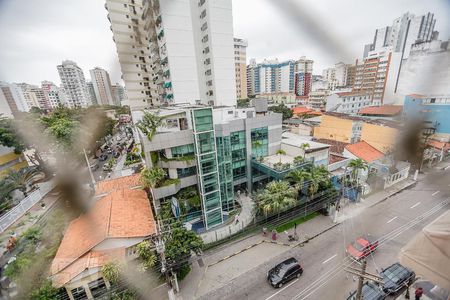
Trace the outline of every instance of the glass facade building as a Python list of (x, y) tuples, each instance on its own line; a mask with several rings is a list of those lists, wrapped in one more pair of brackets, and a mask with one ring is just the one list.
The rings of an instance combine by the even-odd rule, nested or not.
[(247, 161), (246, 148), (246, 144), (245, 131), (238, 131), (236, 132), (232, 132), (230, 135), (231, 154), (232, 162), (233, 179), (236, 180), (246, 177), (246, 172), (247, 166), (246, 159)]
[(200, 192), (202, 203), (204, 223), (207, 230), (215, 226), (220, 225), (223, 221), (221, 194), (219, 180), (218, 162), (217, 157), (212, 108), (203, 108), (201, 109), (195, 109), (191, 111), (191, 117), (193, 126), (195, 155), (197, 160), (198, 171), (197, 175), (200, 186)]
[(252, 152), (252, 156), (257, 157), (264, 157), (268, 155), (268, 144), (269, 146), (268, 137), (268, 128), (266, 127), (263, 127), (259, 128), (255, 128), (251, 130), (251, 138)]
[(233, 173), (232, 166), (230, 136), (223, 137), (216, 137), (217, 151), (218, 162), (219, 170), (219, 175), (220, 185), (222, 204), (223, 210), (230, 211), (234, 209), (234, 204), (233, 181)]

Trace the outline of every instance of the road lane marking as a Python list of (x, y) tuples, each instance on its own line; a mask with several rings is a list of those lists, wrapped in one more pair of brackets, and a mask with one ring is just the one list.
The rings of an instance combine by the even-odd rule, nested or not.
[(337, 256), (337, 254), (334, 255), (326, 260), (321, 263), (324, 264), (328, 262)]
[(437, 194), (441, 191), (437, 191), (433, 193), (432, 196), (438, 195)]
[(421, 202), (420, 201), (418, 202), (409, 208), (411, 208), (411, 209), (416, 207), (416, 206), (420, 205)]
[(391, 219), (387, 221), (387, 224), (393, 221), (399, 217), (396, 216)]
[(289, 284), (287, 285), (283, 288), (282, 288), (278, 291), (267, 298), (264, 300), (268, 300), (272, 298), (283, 291), (287, 288), (289, 287), (299, 280), (298, 278), (296, 279)]

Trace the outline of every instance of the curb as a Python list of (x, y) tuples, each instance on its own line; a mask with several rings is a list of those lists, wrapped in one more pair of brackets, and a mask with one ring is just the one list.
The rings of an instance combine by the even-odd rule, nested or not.
[(309, 237), (303, 241), (293, 244), (286, 243), (269, 240), (262, 240), (258, 242), (240, 250), (230, 255), (224, 257), (206, 266), (209, 267), (213, 266), (230, 258), (248, 250), (263, 243), (268, 243), (280, 245), (294, 248), (299, 246), (302, 247), (307, 243), (312, 240), (326, 232), (340, 225), (342, 223), (336, 223), (329, 227), (310, 237)]
[(385, 197), (381, 199), (373, 204), (368, 206), (368, 208), (370, 208), (377, 205), (382, 202), (399, 193), (417, 184), (417, 181), (414, 181), (397, 190), (390, 193)]

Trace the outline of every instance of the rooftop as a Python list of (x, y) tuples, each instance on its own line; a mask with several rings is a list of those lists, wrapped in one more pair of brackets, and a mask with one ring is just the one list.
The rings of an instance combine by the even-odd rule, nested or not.
[(291, 109), (294, 115), (300, 115), (304, 114), (315, 115), (322, 115), (322, 113), (303, 106), (298, 106)]
[(346, 149), (351, 153), (357, 157), (369, 163), (382, 158), (384, 154), (373, 147), (366, 142), (362, 141), (357, 143), (346, 145), (345, 148)]
[(401, 123), (397, 121), (392, 120), (380, 119), (371, 119), (365, 118), (361, 116), (355, 116), (337, 112), (327, 112), (323, 114), (326, 115), (338, 118), (351, 120), (354, 121), (359, 121), (364, 122), (370, 124), (384, 126), (400, 129), (401, 127)]
[(68, 267), (79, 270), (78, 274), (82, 272), (85, 268), (86, 263), (79, 262), (80, 258), (85, 258), (91, 252), (95, 252), (87, 257), (99, 254), (94, 248), (107, 239), (148, 237), (156, 233), (156, 227), (149, 200), (145, 191), (141, 190), (121, 189), (123, 190), (115, 190), (95, 203), (88, 213), (82, 215), (70, 223), (67, 229), (51, 266), (51, 274), (57, 277), (62, 276), (66, 279), (60, 281), (57, 279), (56, 281), (63, 284), (73, 278), (67, 278), (63, 275)]
[(403, 106), (399, 105), (385, 105), (381, 106), (378, 106), (366, 107), (360, 110), (359, 113), (361, 115), (367, 115), (388, 116), (395, 116), (401, 114)]
[(108, 194), (114, 191), (119, 190), (126, 188), (135, 188), (140, 187), (140, 174), (135, 174), (128, 176), (120, 177), (112, 179), (104, 180), (97, 183), (96, 188), (96, 195), (103, 195)]
[(335, 93), (340, 97), (353, 96), (364, 96), (369, 94), (359, 91), (349, 91), (347, 92), (339, 92)]
[(320, 143), (327, 144), (331, 146), (330, 148), (330, 152), (342, 154), (346, 145), (350, 144), (348, 143), (342, 142), (334, 140), (328, 139), (317, 139), (316, 141)]
[(427, 144), (430, 146), (435, 148), (439, 150), (449, 151), (450, 149), (450, 143), (437, 141), (435, 140), (429, 140)]
[(327, 148), (331, 147), (330, 146), (330, 145), (325, 144), (314, 141), (309, 140), (307, 137), (303, 137), (297, 134), (296, 134), (289, 132), (285, 132), (282, 134), (282, 138), (281, 142), (285, 144), (297, 147), (301, 147), (301, 145), (305, 143), (309, 144), (309, 148), (306, 149), (306, 153)]

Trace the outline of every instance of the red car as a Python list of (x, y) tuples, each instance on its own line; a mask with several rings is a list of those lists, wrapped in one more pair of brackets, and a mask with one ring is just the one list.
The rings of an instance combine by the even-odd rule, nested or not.
[(375, 239), (369, 236), (359, 237), (354, 243), (348, 245), (346, 249), (346, 253), (353, 257), (354, 259), (359, 260), (368, 256), (368, 255), (376, 250), (378, 246), (378, 240)]

